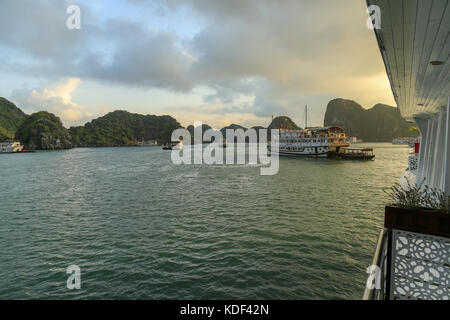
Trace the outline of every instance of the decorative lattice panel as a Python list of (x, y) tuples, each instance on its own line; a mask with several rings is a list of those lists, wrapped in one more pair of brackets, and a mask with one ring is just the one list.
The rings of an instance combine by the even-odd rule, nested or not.
[(418, 167), (418, 156), (415, 154), (411, 154), (413, 155), (410, 155), (408, 160), (409, 164), (409, 171), (416, 171)]
[(393, 280), (393, 293), (394, 299), (411, 299), (430, 300), (435, 299), (450, 300), (450, 239), (437, 237), (414, 233), (395, 230), (393, 232)]

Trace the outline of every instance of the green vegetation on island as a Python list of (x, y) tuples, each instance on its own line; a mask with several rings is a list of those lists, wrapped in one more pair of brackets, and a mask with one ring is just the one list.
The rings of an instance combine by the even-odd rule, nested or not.
[(298, 126), (296, 124), (292, 119), (286, 116), (280, 116), (275, 118), (274, 118), (268, 128), (267, 135), (267, 140), (271, 142), (271, 130), (278, 129), (294, 130), (298, 130), (302, 129)]
[(286, 116), (281, 116), (273, 119), (271, 123), (268, 128), (269, 130), (276, 129), (281, 129), (296, 130), (300, 130), (301, 128), (295, 124), (295, 122), (290, 118)]
[(142, 115), (123, 111), (116, 111), (109, 113), (82, 126), (73, 127), (66, 129), (59, 118), (49, 112), (43, 111), (27, 115), (5, 98), (0, 98), (0, 141), (15, 139), (21, 141), (27, 148), (37, 150), (45, 150), (66, 149), (74, 147), (88, 147), (127, 146), (138, 145), (143, 142), (154, 141), (160, 144), (165, 143), (171, 140), (171, 135), (174, 130), (182, 127), (175, 119), (169, 116)]
[(2, 97), (0, 97), (0, 142), (2, 141), (14, 139), (15, 133), (26, 117), (26, 114), (13, 103)]
[(82, 147), (132, 146), (142, 141), (147, 141), (154, 140), (161, 144), (171, 140), (171, 135), (173, 131), (182, 127), (175, 119), (169, 116), (142, 115), (123, 111), (116, 111), (108, 113), (104, 116), (91, 121), (83, 126), (69, 128), (74, 146)]
[(29, 149), (45, 150), (66, 149), (72, 148), (71, 136), (68, 130), (63, 125), (60, 119), (51, 113), (45, 111), (41, 111), (27, 116), (20, 126), (15, 134), (15, 139), (20, 141)]
[[(142, 145), (148, 142), (163, 144), (171, 141), (172, 131), (183, 127), (175, 119), (169, 116), (142, 115), (119, 110), (111, 112), (84, 125), (66, 129), (59, 118), (49, 112), (43, 111), (27, 115), (10, 101), (0, 97), (0, 141), (15, 139), (19, 140), (29, 149), (45, 150), (64, 149), (75, 147), (101, 147)], [(411, 124), (401, 118), (397, 108), (379, 104), (367, 110), (352, 100), (336, 99), (329, 102), (324, 121), (325, 126), (340, 126), (344, 128), (348, 136), (355, 136), (368, 142), (387, 142), (398, 137), (417, 136), (419, 133), (417, 129), (412, 129)], [(268, 127), (268, 140), (270, 140), (270, 129), (276, 129), (301, 130), (290, 117), (283, 116), (274, 118)], [(232, 124), (219, 130), (225, 137), (226, 129), (241, 129), (248, 131), (244, 126)], [(206, 124), (202, 124), (202, 134), (211, 127)], [(191, 134), (193, 139), (194, 128), (191, 124), (187, 129)], [(261, 125), (252, 129), (264, 129)]]

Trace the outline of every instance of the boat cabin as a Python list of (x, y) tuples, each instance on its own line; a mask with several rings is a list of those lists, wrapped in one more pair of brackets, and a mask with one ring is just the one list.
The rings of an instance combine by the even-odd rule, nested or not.
[(344, 159), (367, 160), (371, 160), (375, 158), (375, 156), (372, 148), (341, 148), (339, 152), (339, 156)]

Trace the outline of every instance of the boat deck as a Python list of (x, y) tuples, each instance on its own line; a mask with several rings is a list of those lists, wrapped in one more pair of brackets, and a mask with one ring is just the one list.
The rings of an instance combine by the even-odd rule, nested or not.
[(403, 231), (398, 230), (394, 230), (393, 235), (394, 243), (393, 254), (392, 261), (393, 261), (391, 299), (398, 300), (450, 300), (450, 239), (446, 238)]
[(376, 157), (373, 153), (373, 149), (371, 148), (341, 148), (338, 154), (339, 157), (346, 160), (372, 160)]

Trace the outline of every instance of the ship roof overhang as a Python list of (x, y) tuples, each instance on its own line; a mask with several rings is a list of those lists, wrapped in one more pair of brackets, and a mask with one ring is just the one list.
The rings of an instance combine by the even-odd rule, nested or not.
[(449, 0), (366, 0), (370, 12), (373, 5), (380, 7), (380, 28), (374, 30), (390, 82), (394, 97), (402, 115), (405, 119), (411, 121), (415, 118), (425, 118), (439, 111), (441, 107), (447, 106), (447, 100), (450, 93), (450, 65), (448, 60), (450, 53), (450, 9)]

